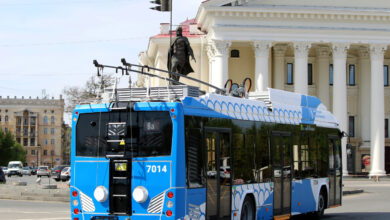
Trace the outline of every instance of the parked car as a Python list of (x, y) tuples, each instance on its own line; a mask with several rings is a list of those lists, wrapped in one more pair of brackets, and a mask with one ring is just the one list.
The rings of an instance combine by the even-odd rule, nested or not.
[(8, 165), (8, 167), (7, 176), (9, 177), (13, 175), (17, 175), (22, 176), (23, 169), (23, 165), (21, 161), (10, 161)]
[(62, 181), (66, 181), (70, 179), (71, 175), (71, 168), (69, 167), (65, 167), (62, 171), (60, 177)]
[(5, 174), (3, 171), (2, 167), (0, 167), (0, 183), (6, 183), (6, 179)]
[(31, 169), (32, 173), (31, 171), (32, 175), (36, 175), (37, 173), (37, 169), (39, 168), (35, 167), (32, 167)]
[(32, 174), (32, 169), (31, 171), (30, 167), (23, 167), (22, 175), (23, 173), (23, 175), (27, 175), (31, 176)]
[(61, 165), (54, 167), (51, 171), (51, 175), (56, 181), (60, 181), (61, 179), (61, 171), (66, 167), (68, 167), (68, 165)]
[(50, 171), (48, 166), (39, 166), (37, 172), (37, 176), (38, 178), (42, 176), (45, 176), (50, 177)]
[(4, 166), (5, 167), (2, 167), (3, 172), (6, 176), (8, 173), (8, 168)]

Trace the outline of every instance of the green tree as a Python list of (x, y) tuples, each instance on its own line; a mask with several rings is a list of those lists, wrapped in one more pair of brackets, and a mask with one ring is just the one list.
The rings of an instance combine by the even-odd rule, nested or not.
[(3, 165), (7, 165), (9, 161), (21, 161), (24, 163), (26, 160), (26, 153), (22, 146), (14, 140), (14, 139), (13, 135), (9, 132), (5, 133), (1, 130), (0, 131), (0, 164)]

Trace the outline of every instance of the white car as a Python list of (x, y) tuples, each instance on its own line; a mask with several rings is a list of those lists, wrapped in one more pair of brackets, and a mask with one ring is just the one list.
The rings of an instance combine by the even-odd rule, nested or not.
[(71, 169), (70, 167), (66, 167), (62, 169), (60, 177), (62, 181), (66, 181), (70, 179), (71, 175)]
[(50, 171), (48, 166), (39, 166), (37, 172), (37, 176), (38, 178), (42, 176), (45, 176), (50, 177)]
[(21, 161), (10, 161), (8, 165), (7, 176), (9, 177), (13, 175), (17, 175), (22, 176), (23, 169), (23, 165)]
[(22, 175), (23, 173), (23, 175), (27, 175), (31, 176), (32, 175), (32, 171), (30, 167), (23, 167)]

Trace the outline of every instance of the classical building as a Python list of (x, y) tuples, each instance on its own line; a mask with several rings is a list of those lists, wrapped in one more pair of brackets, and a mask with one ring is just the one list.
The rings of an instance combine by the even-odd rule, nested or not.
[(23, 146), (26, 151), (26, 162), (28, 166), (46, 165), (51, 166), (59, 164), (62, 164), (64, 121), (63, 123), (64, 101), (61, 95), (59, 99), (38, 99), (40, 98), (32, 99), (30, 96), (27, 100), (24, 97), (20, 98), (0, 97), (0, 127), (3, 131), (13, 133), (17, 141)]
[[(343, 139), (343, 166), (344, 174), (353, 173), (368, 173), (375, 176), (380, 176), (390, 172), (390, 141), (389, 136), (390, 100), (389, 76), (390, 54), (390, 0), (357, 0), (353, 1), (341, 0), (314, 1), (306, 0), (208, 0), (201, 3), (195, 18), (181, 23), (184, 35), (188, 37), (198, 62), (190, 61), (194, 71), (189, 76), (209, 82), (222, 88), (228, 78), (239, 84), (246, 76), (254, 80), (253, 92), (265, 90), (269, 87), (317, 96), (338, 118), (342, 130), (351, 136)], [(139, 55), (142, 64), (159, 68), (166, 69), (169, 40), (169, 24), (161, 24), (160, 34), (151, 37), (147, 50)], [(151, 79), (151, 85), (166, 85), (165, 80)], [(143, 77), (140, 83), (148, 81)], [(205, 90), (209, 89), (201, 86)]]

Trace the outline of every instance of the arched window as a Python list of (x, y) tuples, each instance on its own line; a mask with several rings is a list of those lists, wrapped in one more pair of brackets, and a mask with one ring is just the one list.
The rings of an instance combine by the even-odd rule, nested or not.
[(47, 116), (44, 116), (44, 124), (47, 124), (48, 123), (48, 119)]
[(239, 50), (234, 49), (232, 50), (231, 51), (231, 57), (234, 58), (239, 58), (240, 57), (239, 52)]
[(5, 122), (8, 122), (8, 115), (6, 115), (5, 118)]

